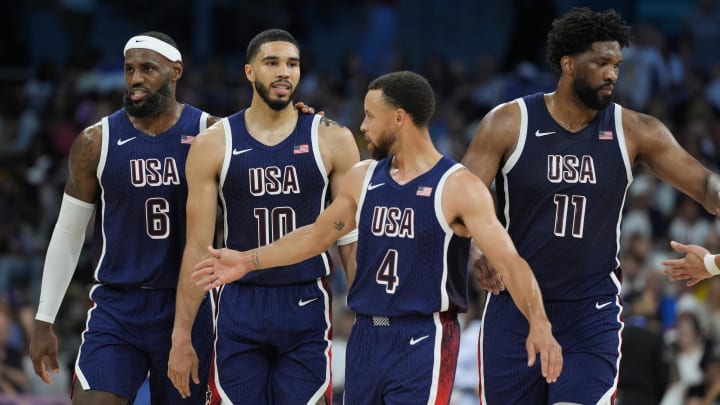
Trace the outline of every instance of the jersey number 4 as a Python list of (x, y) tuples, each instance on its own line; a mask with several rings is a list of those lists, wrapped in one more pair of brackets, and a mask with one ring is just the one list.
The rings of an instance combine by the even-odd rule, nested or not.
[(554, 202), (556, 206), (556, 212), (554, 228), (554, 234), (559, 237), (565, 237), (568, 218), (569, 205), (572, 204), (572, 224), (571, 235), (575, 238), (583, 238), (585, 211), (587, 203), (587, 199), (585, 196), (575, 195), (570, 196), (562, 194), (555, 194), (554, 198)]
[(399, 283), (399, 278), (397, 273), (398, 261), (398, 251), (393, 249), (389, 249), (386, 254), (376, 274), (376, 281), (377, 283), (385, 286), (385, 291), (389, 294), (394, 294)]

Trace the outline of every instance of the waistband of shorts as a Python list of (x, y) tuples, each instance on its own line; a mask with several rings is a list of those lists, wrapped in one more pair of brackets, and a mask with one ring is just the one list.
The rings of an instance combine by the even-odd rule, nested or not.
[(446, 311), (432, 314), (411, 314), (399, 316), (368, 315), (358, 314), (356, 316), (356, 323), (370, 326), (381, 327), (401, 326), (421, 321), (432, 320), (437, 314), (441, 321), (452, 321), (457, 320), (457, 313), (452, 311)]
[(226, 285), (233, 285), (246, 287), (269, 288), (296, 287), (301, 287), (309, 285), (316, 285), (318, 281), (323, 279), (326, 277), (318, 277), (318, 278), (290, 283), (268, 284), (258, 283), (254, 281), (249, 281), (240, 279)]
[(105, 284), (101, 283), (100, 286), (116, 290), (129, 291), (136, 291), (140, 290), (151, 291), (176, 291), (176, 288), (157, 287), (148, 285), (127, 285)]

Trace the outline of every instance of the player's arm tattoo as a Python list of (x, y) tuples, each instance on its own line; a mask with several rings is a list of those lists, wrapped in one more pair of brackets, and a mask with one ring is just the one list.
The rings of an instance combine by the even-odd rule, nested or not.
[(259, 270), (261, 266), (258, 252), (257, 250), (253, 250), (252, 255), (252, 259), (254, 267), (257, 270)]
[(85, 130), (81, 133), (73, 144), (70, 151), (69, 157), (70, 175), (66, 184), (65, 193), (85, 199), (94, 197), (97, 190), (97, 180), (95, 176), (101, 153), (101, 127), (96, 125)]
[(334, 121), (324, 116), (320, 118), (320, 123), (324, 124), (326, 127), (330, 127), (332, 125), (343, 128), (345, 127)]
[(337, 231), (341, 231), (344, 229), (345, 225), (344, 221), (341, 220), (339, 221), (334, 222), (334, 227)]

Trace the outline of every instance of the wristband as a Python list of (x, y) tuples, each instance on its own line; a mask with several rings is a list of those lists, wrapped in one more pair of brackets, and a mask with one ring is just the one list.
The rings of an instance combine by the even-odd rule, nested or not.
[(703, 261), (706, 269), (712, 276), (720, 274), (720, 268), (716, 265), (715, 260), (715, 255), (709, 253), (704, 256), (704, 257)]
[(357, 241), (358, 237), (358, 232), (357, 228), (356, 228), (351, 231), (337, 240), (337, 246), (342, 246), (350, 244)]

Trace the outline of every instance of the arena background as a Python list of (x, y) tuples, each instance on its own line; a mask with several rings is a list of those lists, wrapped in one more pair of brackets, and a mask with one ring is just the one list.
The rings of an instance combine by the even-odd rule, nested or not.
[[(556, 83), (544, 60), (544, 43), (553, 18), (576, 6), (618, 10), (633, 27), (633, 43), (625, 52), (615, 99), (623, 105), (659, 117), (691, 153), (716, 172), (720, 156), (720, 6), (716, 0), (642, 0), (572, 1), (568, 0), (456, 1), (408, 0), (364, 1), (335, 0), (279, 1), (188, 0), (174, 1), (29, 0), (21, 2), (0, 1), (0, 289), (0, 404), (69, 404), (68, 393), (74, 360), (84, 323), (91, 272), (86, 248), (56, 323), (63, 368), (50, 387), (34, 375), (27, 354), (28, 333), (34, 316), (45, 251), (56, 218), (67, 172), (67, 151), (79, 131), (120, 107), (123, 85), (122, 47), (129, 36), (150, 30), (165, 31), (177, 41), (185, 59), (185, 73), (178, 87), (178, 98), (222, 117), (248, 105), (252, 93), (243, 72), (247, 42), (260, 30), (272, 27), (288, 29), (301, 43), (302, 80), (295, 99), (306, 102), (352, 130), (363, 153), (366, 149), (358, 130), (362, 115), (362, 98), (369, 80), (391, 70), (410, 69), (427, 76), (437, 94), (438, 106), (430, 131), (441, 152), (460, 159), (479, 120), (495, 104), (535, 91), (550, 91)], [(626, 324), (619, 390), (647, 387), (659, 396), (665, 395), (664, 405), (682, 404), (683, 389), (704, 379), (720, 385), (720, 378), (703, 372), (714, 361), (720, 363), (715, 343), (720, 341), (720, 280), (707, 281), (693, 289), (665, 281), (659, 261), (669, 256), (668, 239), (703, 245), (720, 253), (720, 222), (696, 204), (659, 182), (639, 165), (627, 202), (623, 225), (622, 266)], [(453, 404), (477, 404), (476, 345), (481, 294), (471, 290), (474, 306), (463, 321), (465, 327)], [(344, 345), (353, 317), (344, 304), (345, 282), (340, 269), (331, 277), (335, 295), (334, 389), (340, 401), (343, 381)], [(661, 342), (656, 353), (642, 359), (641, 355), (651, 338)], [(22, 362), (20, 382), (9, 382), (8, 370)], [(146, 392), (141, 391), (135, 403), (147, 403)], [(695, 360), (698, 349), (705, 353), (703, 364)], [(700, 327), (697, 331), (687, 327), (695, 319)]]

